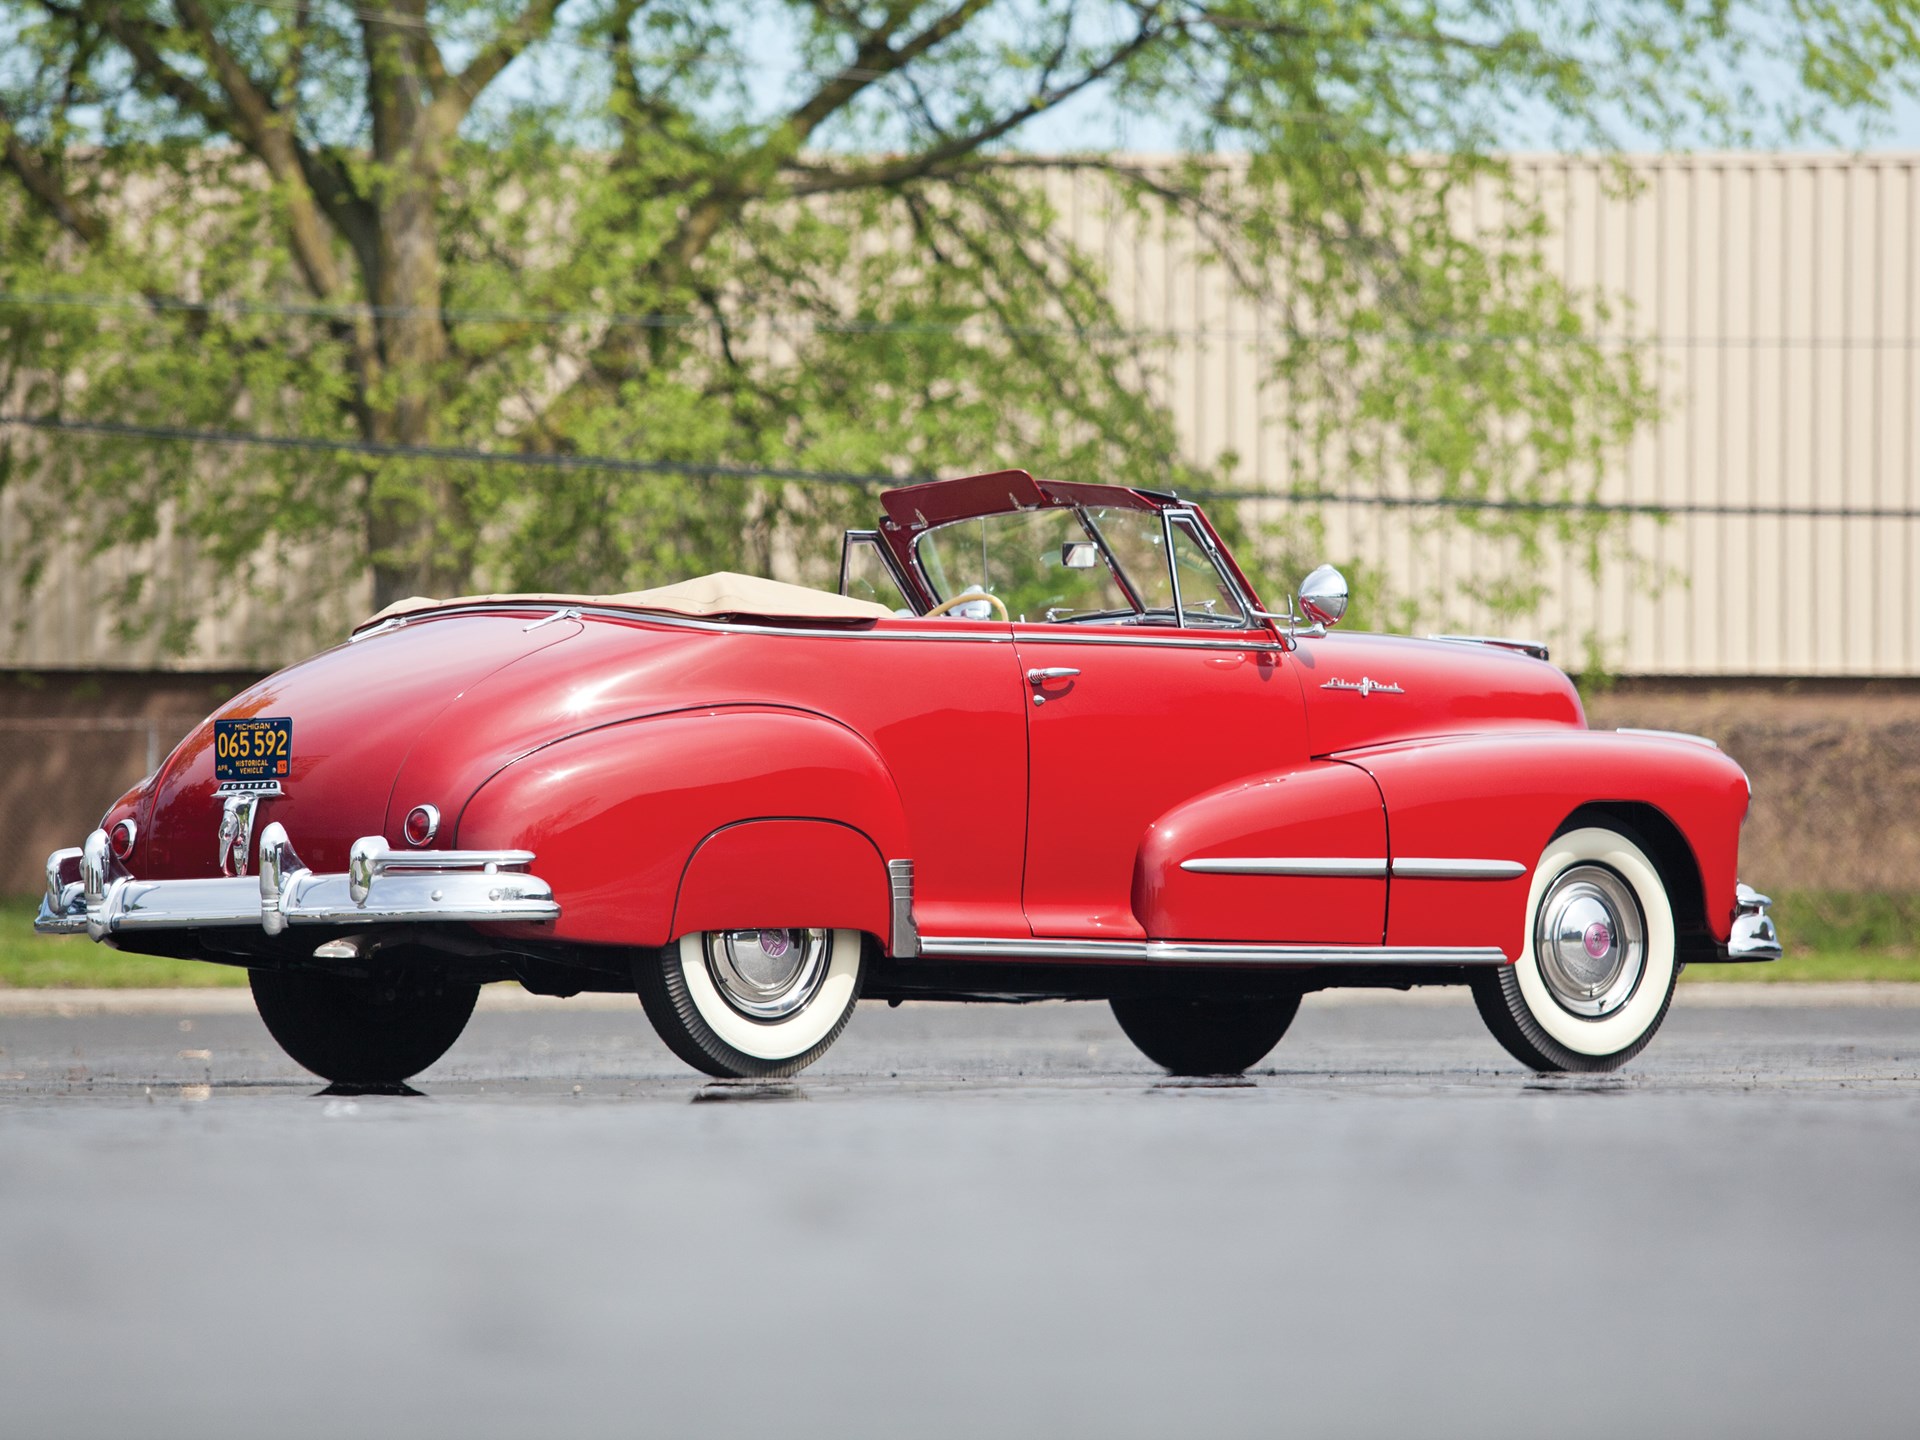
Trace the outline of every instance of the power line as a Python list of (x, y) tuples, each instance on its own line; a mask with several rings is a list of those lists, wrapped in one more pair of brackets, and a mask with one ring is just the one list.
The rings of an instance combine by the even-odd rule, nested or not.
[[(1532, 343), (1555, 346), (1643, 347), (1674, 350), (1750, 350), (1773, 349), (1902, 352), (1920, 350), (1920, 336), (1716, 335), (1677, 336), (1531, 331), (1502, 333), (1465, 330), (1345, 330), (1289, 331), (1275, 328), (1144, 326), (1010, 326), (978, 318), (956, 321), (858, 321), (800, 314), (763, 313), (729, 317), (729, 325), (759, 325), (776, 331), (888, 336), (979, 334), (1025, 337), (1073, 338), (1088, 342), (1165, 340), (1232, 341), (1345, 345), (1355, 342), (1415, 346), (1463, 345), (1514, 346)], [(715, 316), (690, 312), (631, 312), (612, 310), (523, 311), (452, 307), (237, 300), (196, 300), (175, 295), (137, 296), (81, 292), (67, 294), (0, 291), (0, 306), (25, 309), (63, 309), (331, 319), (392, 318), (432, 313), (450, 322), (560, 328), (597, 325), (649, 329), (699, 329), (715, 325)]]
[(0, 414), (0, 422), (44, 431), (322, 453), (359, 455), (383, 459), (441, 460), (457, 463), (568, 471), (596, 471), (706, 478), (761, 479), (868, 487), (911, 484), (931, 477), (772, 466), (750, 466), (713, 462), (694, 462), (556, 453), (504, 453), (468, 447), (406, 444), (306, 436), (289, 436), (121, 422)]
[[(363, 456), (384, 459), (441, 460), (456, 463), (557, 471), (600, 472), (813, 483), (868, 488), (892, 488), (942, 478), (938, 476), (571, 454), (506, 453), (467, 447), (391, 443), (54, 417), (0, 414), (0, 423), (47, 432)], [(1301, 491), (1226, 489), (1189, 489), (1178, 493), (1193, 501), (1238, 503), (1254, 501), (1368, 506), (1386, 509), (1598, 514), (1663, 518), (1684, 516), (1801, 519), (1920, 520), (1920, 508), (1800, 505), (1656, 504), (1625, 502), (1367, 494), (1351, 495), (1327, 490)]]

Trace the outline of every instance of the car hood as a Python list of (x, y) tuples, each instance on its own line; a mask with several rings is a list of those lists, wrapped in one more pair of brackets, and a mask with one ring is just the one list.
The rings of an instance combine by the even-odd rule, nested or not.
[(1585, 728), (1584, 712), (1572, 681), (1556, 667), (1518, 652), (1484, 644), (1420, 640), (1356, 632), (1306, 641), (1294, 652), (1307, 702), (1309, 742), (1314, 754), (1327, 755), (1392, 742), (1468, 732)]
[(424, 737), (465, 710), (505, 671), (580, 635), (583, 626), (573, 618), (538, 624), (539, 616), (480, 614), (451, 617), (365, 637), (266, 678), (233, 698), (187, 737), (150, 781), (140, 805), (140, 845), (131, 863), (146, 878), (180, 878), (217, 873), (217, 836), (222, 807), (214, 776), (214, 720), (287, 716), (293, 723), (291, 768), (281, 795), (261, 802), (255, 833), (271, 820), (283, 823), (302, 861), (318, 871), (344, 871), (353, 839), (378, 833), (398, 845), (397, 817), (389, 817), (396, 778)]

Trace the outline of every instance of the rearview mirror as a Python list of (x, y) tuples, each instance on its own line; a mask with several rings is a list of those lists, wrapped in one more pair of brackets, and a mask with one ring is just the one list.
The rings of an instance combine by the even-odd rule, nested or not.
[(1091, 540), (1066, 541), (1061, 548), (1061, 564), (1068, 570), (1090, 570), (1096, 567), (1099, 559), (1097, 547)]
[(1298, 596), (1299, 609), (1309, 622), (1331, 628), (1338, 624), (1345, 614), (1349, 599), (1349, 587), (1342, 573), (1331, 564), (1322, 564), (1311, 572), (1301, 583)]

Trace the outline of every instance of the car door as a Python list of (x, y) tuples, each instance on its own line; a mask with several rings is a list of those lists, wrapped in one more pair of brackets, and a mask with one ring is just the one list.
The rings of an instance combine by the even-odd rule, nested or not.
[[(1185, 563), (1184, 625), (1015, 623), (1013, 636), (1029, 694), (1028, 828), (1022, 902), (1035, 936), (1379, 944), (1385, 924), (1385, 819), (1372, 781), (1354, 767), (1310, 760), (1298, 666), (1271, 629), (1245, 615), (1229, 581), (1207, 582), (1212, 565), (1197, 531), (1166, 531)], [(1133, 589), (1147, 589), (1150, 558), (1135, 557)], [(1329, 870), (1328, 858), (1352, 862)]]

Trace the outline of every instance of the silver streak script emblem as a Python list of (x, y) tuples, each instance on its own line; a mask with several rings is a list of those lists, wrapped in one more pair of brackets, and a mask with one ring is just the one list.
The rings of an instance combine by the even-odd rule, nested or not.
[(1393, 694), (1401, 694), (1405, 693), (1400, 684), (1389, 682), (1378, 682), (1364, 676), (1359, 682), (1355, 682), (1336, 678), (1323, 683), (1320, 688), (1328, 690), (1339, 690), (1354, 691), (1360, 694), (1363, 698), (1374, 692)]

